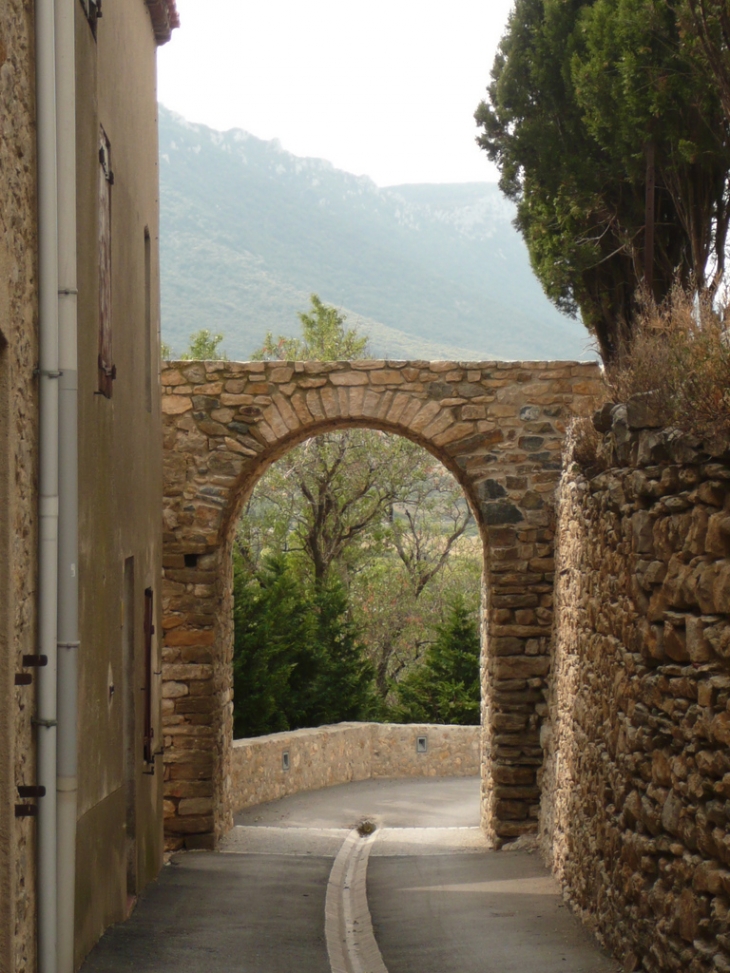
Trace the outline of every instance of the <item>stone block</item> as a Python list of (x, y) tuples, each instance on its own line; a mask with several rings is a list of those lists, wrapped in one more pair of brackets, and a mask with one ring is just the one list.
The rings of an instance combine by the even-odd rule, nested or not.
[(697, 664), (707, 662), (711, 657), (712, 653), (709, 641), (704, 634), (705, 623), (702, 618), (692, 615), (687, 615), (685, 624), (686, 626), (686, 646), (690, 661)]
[(163, 699), (175, 699), (182, 696), (186, 696), (189, 692), (189, 688), (187, 683), (168, 681), (164, 681), (162, 685), (162, 692), (161, 694)]
[(213, 803), (212, 796), (204, 797), (186, 797), (180, 800), (177, 809), (177, 814), (182, 817), (195, 816), (204, 816), (211, 815), (213, 811)]
[(495, 713), (492, 717), (491, 724), (494, 729), (499, 731), (516, 732), (523, 730), (526, 726), (528, 722), (528, 714), (516, 713)]
[(515, 820), (523, 820), (527, 818), (529, 813), (529, 808), (528, 804), (522, 801), (516, 801), (498, 800), (495, 805), (495, 815), (501, 822)]
[(660, 428), (667, 422), (659, 395), (654, 391), (638, 393), (630, 397), (626, 404), (626, 419), (628, 427), (632, 429)]
[(532, 767), (509, 765), (497, 764), (492, 767), (492, 780), (497, 784), (512, 786), (529, 786), (534, 784), (535, 780), (535, 769)]
[(664, 625), (664, 636), (663, 643), (664, 651), (669, 658), (677, 662), (682, 662), (689, 661), (690, 657), (686, 644), (686, 635), (683, 627), (681, 627), (675, 622), (667, 621)]
[(174, 395), (162, 395), (162, 412), (166, 415), (179, 415), (192, 409), (192, 401), (188, 396)]
[(212, 832), (214, 827), (213, 819), (212, 815), (200, 816), (195, 816), (192, 815), (183, 817), (176, 816), (165, 820), (165, 829), (167, 833), (179, 835), (187, 835)]
[(481, 508), (484, 521), (488, 526), (495, 526), (500, 525), (521, 523), (524, 519), (524, 515), (515, 504), (507, 500), (498, 500), (482, 503)]
[(716, 715), (712, 720), (710, 726), (710, 731), (713, 739), (726, 746), (730, 745), (730, 713), (724, 712)]

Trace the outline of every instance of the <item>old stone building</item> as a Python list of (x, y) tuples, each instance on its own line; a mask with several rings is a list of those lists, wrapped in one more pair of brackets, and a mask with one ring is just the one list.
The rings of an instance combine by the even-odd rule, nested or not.
[(125, 917), (138, 891), (157, 874), (162, 853), (157, 620), (159, 614), (161, 470), (159, 384), (159, 316), (156, 46), (167, 40), (177, 21), (174, 0), (126, 0), (101, 7), (97, 0), (28, 3), (0, 0), (0, 659), (0, 967), (1, 971), (73, 970), (107, 925)]

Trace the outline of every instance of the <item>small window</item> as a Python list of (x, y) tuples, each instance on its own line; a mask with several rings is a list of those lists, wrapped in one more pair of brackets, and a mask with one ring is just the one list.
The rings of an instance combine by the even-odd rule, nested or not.
[(282, 769), (285, 773), (290, 770), (290, 754), (288, 750), (282, 752)]
[(99, 342), (98, 365), (99, 392), (108, 398), (112, 395), (112, 384), (116, 376), (116, 369), (112, 360), (112, 188), (114, 180), (111, 164), (111, 151), (109, 141), (102, 127), (100, 130), (98, 184), (99, 188), (98, 237), (99, 269)]
[(428, 748), (427, 737), (425, 736), (418, 736), (416, 742), (416, 753), (427, 753)]

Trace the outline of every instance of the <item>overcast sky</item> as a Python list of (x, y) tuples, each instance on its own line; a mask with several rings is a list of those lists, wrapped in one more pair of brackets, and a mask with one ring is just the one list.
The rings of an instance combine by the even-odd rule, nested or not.
[(403, 183), (494, 181), (498, 174), (475, 144), (474, 110), (484, 94), (496, 48), (506, 24), (513, 0), (335, 0), (177, 0), (182, 26), (159, 52), (159, 100), (185, 117), (217, 129), (242, 128), (263, 139), (279, 138), (284, 148), (296, 154), (323, 158), (352, 173), (368, 175), (380, 186)]

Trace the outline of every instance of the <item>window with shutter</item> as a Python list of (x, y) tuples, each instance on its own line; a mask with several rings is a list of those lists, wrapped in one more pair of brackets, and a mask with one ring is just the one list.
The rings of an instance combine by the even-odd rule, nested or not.
[(148, 764), (154, 764), (154, 732), (152, 716), (154, 667), (152, 638), (154, 634), (154, 611), (153, 588), (146, 588), (144, 594), (144, 647), (145, 651), (144, 666), (144, 734), (143, 755), (144, 761)]
[(152, 352), (152, 308), (151, 285), (151, 240), (148, 227), (144, 228), (144, 298), (145, 352), (145, 380), (146, 408), (147, 412), (152, 412), (153, 384), (152, 363), (153, 359)]
[(98, 213), (99, 281), (99, 343), (98, 368), (99, 392), (109, 398), (112, 394), (112, 383), (116, 376), (116, 369), (112, 360), (112, 190), (114, 179), (111, 164), (111, 151), (109, 141), (102, 127), (100, 131), (98, 183), (99, 187)]
[(94, 37), (96, 37), (97, 20), (101, 17), (101, 0), (81, 0), (87, 19), (91, 27)]

